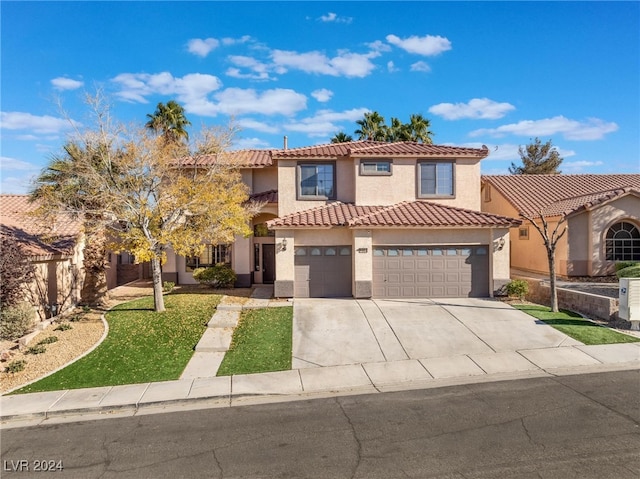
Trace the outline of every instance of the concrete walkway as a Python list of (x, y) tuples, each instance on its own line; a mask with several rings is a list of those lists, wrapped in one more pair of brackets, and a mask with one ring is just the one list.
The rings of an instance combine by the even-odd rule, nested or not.
[[(216, 366), (213, 360), (224, 353), (213, 349), (226, 347), (227, 328), (231, 328), (241, 310), (239, 306), (219, 309), (208, 325), (217, 333), (204, 337), (181, 379), (173, 381), (26, 394), (0, 397), (0, 419), (4, 428), (101, 418), (138, 415), (197, 408), (227, 407), (345, 395), (441, 387), (454, 385), (535, 377), (545, 377), (640, 368), (640, 343), (592, 346), (568, 343), (506, 351), (491, 347), (453, 355), (414, 357), (404, 343), (391, 336), (383, 323), (384, 314), (376, 315), (372, 302), (364, 302), (361, 307), (372, 309), (367, 327), (379, 329), (374, 336), (385, 352), (383, 356), (373, 353), (370, 359), (362, 362), (318, 367), (305, 362), (288, 371), (221, 377), (215, 377)], [(292, 304), (284, 302), (275, 302), (258, 296), (271, 294), (263, 289), (243, 307), (263, 307), (265, 300), (269, 306)], [(499, 316), (491, 312), (491, 320), (500, 321)], [(352, 300), (351, 308), (360, 303)]]

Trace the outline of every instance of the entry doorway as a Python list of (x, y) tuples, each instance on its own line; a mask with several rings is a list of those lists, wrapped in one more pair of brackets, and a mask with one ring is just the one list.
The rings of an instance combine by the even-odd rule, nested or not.
[(262, 244), (262, 253), (263, 283), (268, 284), (273, 284), (275, 280), (275, 244)]

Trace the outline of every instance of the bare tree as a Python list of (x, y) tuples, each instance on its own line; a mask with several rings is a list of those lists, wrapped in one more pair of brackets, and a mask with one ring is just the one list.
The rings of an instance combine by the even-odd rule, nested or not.
[[(533, 217), (523, 214), (520, 215), (530, 222), (542, 237), (547, 254), (550, 279), (550, 307), (553, 312), (558, 312), (558, 305), (556, 281), (555, 256), (558, 241), (563, 237), (567, 230), (566, 223), (566, 216), (562, 216), (552, 231), (545, 216), (541, 210), (537, 217)], [(540, 220), (540, 225), (536, 220)]]

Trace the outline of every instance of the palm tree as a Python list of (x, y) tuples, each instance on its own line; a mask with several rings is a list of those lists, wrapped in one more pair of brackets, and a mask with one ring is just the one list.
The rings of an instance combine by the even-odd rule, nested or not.
[(343, 132), (340, 132), (335, 134), (333, 138), (331, 139), (331, 143), (341, 143), (354, 141), (351, 135), (347, 135), (347, 134)]
[(149, 129), (157, 133), (163, 137), (167, 143), (180, 143), (184, 140), (188, 140), (188, 133), (185, 128), (192, 124), (185, 116), (184, 108), (174, 100), (169, 100), (166, 105), (161, 102), (157, 105), (156, 111), (152, 114), (147, 114), (148, 121), (145, 126)]
[(31, 199), (47, 206), (44, 213), (59, 210), (71, 213), (82, 221), (85, 235), (85, 245), (83, 251), (83, 264), (85, 275), (81, 291), (81, 301), (85, 304), (101, 304), (108, 295), (106, 275), (107, 261), (107, 238), (98, 191), (92, 191), (82, 179), (80, 172), (87, 168), (87, 163), (103, 162), (108, 145), (100, 145), (84, 148), (75, 143), (68, 143), (63, 148), (64, 154), (53, 157), (48, 165), (35, 180), (31, 195)]
[(410, 132), (407, 125), (402, 123), (398, 118), (392, 117), (391, 120), (391, 126), (386, 129), (386, 135), (385, 140), (390, 142), (403, 141), (410, 141)]
[(379, 113), (374, 111), (375, 112), (369, 112), (364, 114), (364, 118), (355, 122), (361, 127), (354, 132), (354, 133), (359, 136), (359, 140), (385, 141), (386, 137), (386, 128), (384, 124), (385, 120)]
[(420, 114), (412, 114), (410, 117), (410, 123), (406, 125), (408, 130), (408, 141), (420, 142), (426, 144), (433, 144), (432, 140), (433, 132), (429, 130), (431, 121)]

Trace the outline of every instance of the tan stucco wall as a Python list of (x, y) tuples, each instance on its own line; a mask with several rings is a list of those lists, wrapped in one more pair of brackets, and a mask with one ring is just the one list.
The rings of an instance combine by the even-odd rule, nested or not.
[[(297, 200), (297, 167), (298, 162), (293, 160), (280, 160), (278, 171), (278, 215), (283, 216), (295, 212), (317, 207), (327, 204), (327, 201), (319, 201)], [(336, 160), (336, 200), (343, 202), (355, 202), (353, 186), (354, 178), (351, 161), (346, 161)]]
[(633, 195), (628, 195), (605, 204), (600, 207), (594, 209), (591, 213), (592, 217), (591, 226), (591, 233), (593, 240), (593, 248), (591, 257), (593, 262), (592, 269), (594, 275), (601, 275), (612, 274), (614, 271), (614, 261), (606, 261), (605, 244), (606, 232), (613, 224), (622, 221), (628, 221), (640, 229), (640, 198)]
[[(294, 230), (277, 230), (275, 242), (276, 246), (276, 281), (294, 281), (295, 274), (294, 255)], [(284, 240), (286, 240), (287, 245), (285, 250), (283, 252), (282, 245)]]
[(253, 175), (252, 182), (253, 184), (252, 189), (252, 193), (259, 193), (278, 188), (278, 174), (277, 167), (258, 168), (252, 169)]
[[(360, 175), (360, 159), (355, 161), (353, 167), (355, 178), (355, 200), (357, 205), (388, 205), (418, 199), (418, 172), (417, 165), (418, 161), (414, 158), (397, 158), (392, 160), (392, 175), (388, 176), (380, 175)], [(466, 160), (458, 159), (455, 166), (454, 175), (455, 186), (454, 190), (455, 198), (434, 198), (433, 201), (442, 204), (478, 210), (480, 209), (480, 160)]]

